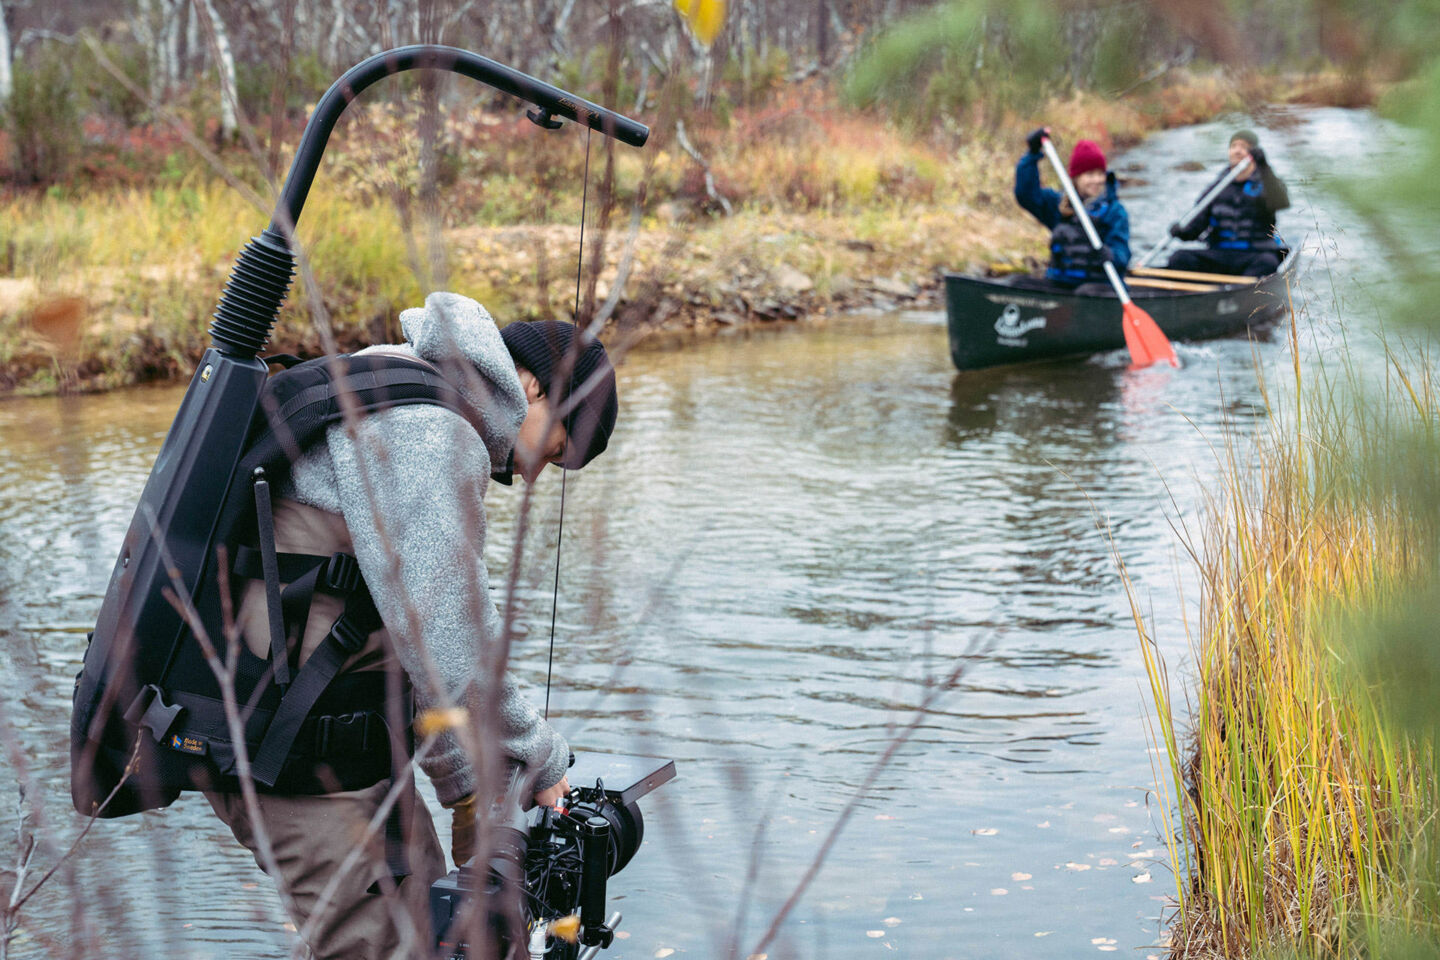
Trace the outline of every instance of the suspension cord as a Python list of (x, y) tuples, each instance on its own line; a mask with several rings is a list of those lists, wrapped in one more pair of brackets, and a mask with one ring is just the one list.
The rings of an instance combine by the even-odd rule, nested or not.
[[(573, 316), (577, 337), (574, 342), (575, 362), (571, 363), (569, 390), (567, 396), (574, 391), (574, 378), (581, 345), (578, 339), (580, 329), (579, 320), (580, 295), (583, 271), (584, 237), (588, 196), (588, 176), (591, 148), (591, 131), (587, 126), (582, 196), (582, 203)], [(563, 538), (563, 522), (567, 476), (569, 471), (561, 467), (562, 482), (557, 532), (554, 580), (552, 591), (552, 611), (544, 713), (544, 719), (548, 720), (555, 645), (556, 624), (558, 608), (558, 589)]]

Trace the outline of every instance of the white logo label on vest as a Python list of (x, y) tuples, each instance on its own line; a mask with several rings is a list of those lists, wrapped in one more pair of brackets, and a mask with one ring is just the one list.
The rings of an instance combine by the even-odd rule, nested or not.
[(1023, 347), (1027, 345), (1024, 336), (1032, 330), (1045, 328), (1047, 322), (1045, 316), (1037, 316), (1022, 320), (1020, 316), (1020, 306), (1013, 302), (1006, 305), (1000, 317), (994, 325), (997, 335), (997, 342), (1001, 345), (1016, 347)]

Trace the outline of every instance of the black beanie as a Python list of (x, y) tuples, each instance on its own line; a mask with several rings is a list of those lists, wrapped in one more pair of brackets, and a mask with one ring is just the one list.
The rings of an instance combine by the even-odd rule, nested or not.
[(563, 419), (569, 440), (563, 462), (565, 469), (579, 469), (604, 451), (617, 419), (618, 403), (615, 375), (603, 346), (597, 338), (588, 343), (574, 360), (573, 372), (563, 375), (576, 337), (576, 325), (558, 321), (520, 321), (511, 323), (499, 331), (515, 363), (531, 372), (556, 408), (564, 407), (573, 387), (577, 395), (576, 406)]
[(1240, 140), (1246, 143), (1252, 149), (1259, 147), (1259, 139), (1257, 134), (1252, 130), (1245, 127), (1234, 132), (1231, 136), (1227, 144)]

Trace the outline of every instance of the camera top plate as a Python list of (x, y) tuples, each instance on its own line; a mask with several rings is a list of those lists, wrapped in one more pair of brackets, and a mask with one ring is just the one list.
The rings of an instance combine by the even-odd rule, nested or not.
[(622, 805), (631, 804), (663, 784), (675, 778), (677, 774), (674, 761), (658, 758), (610, 754), (588, 754), (577, 754), (576, 762), (566, 774), (573, 787), (593, 787), (598, 778), (604, 785), (606, 796)]

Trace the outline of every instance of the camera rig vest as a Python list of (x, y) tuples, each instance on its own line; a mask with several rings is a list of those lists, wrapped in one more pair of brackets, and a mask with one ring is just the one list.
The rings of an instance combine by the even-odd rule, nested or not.
[[(446, 407), (479, 429), (479, 412), (429, 364), (409, 357), (376, 353), (301, 361), (291, 357), (269, 358), (287, 367), (263, 382), (250, 406), (212, 417), (197, 427), (181, 423), (187, 403), (157, 459), (154, 474), (165, 474), (178, 454), (171, 442), (178, 429), (193, 428), (186, 449), (209, 450), (204, 433), (235, 429), (234, 419), (249, 417), (242, 448), (232, 462), (191, 464), (176, 503), (154, 504), (142, 499), (114, 573), (76, 685), (72, 725), (72, 801), (80, 813), (116, 817), (171, 804), (183, 789), (237, 790), (236, 752), (211, 656), (223, 657), (228, 602), (249, 579), (263, 582), (270, 639), (269, 657), (257, 657), (240, 643), (232, 668), (253, 780), (260, 791), (303, 794), (359, 789), (391, 776), (393, 759), (411, 752), (411, 696), (402, 674), (399, 698), (387, 698), (387, 673), (342, 669), (382, 625), (353, 556), (277, 553), (270, 498), (297, 458), (346, 417), (345, 407), (359, 416), (418, 402)], [(319, 645), (297, 670), (293, 661), (316, 593), (342, 599), (345, 609)], [(140, 563), (139, 548), (152, 546), (153, 562)]]

